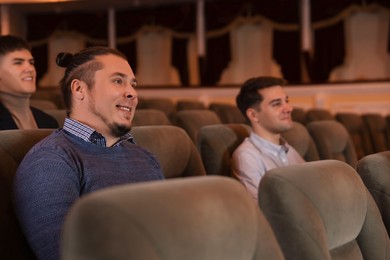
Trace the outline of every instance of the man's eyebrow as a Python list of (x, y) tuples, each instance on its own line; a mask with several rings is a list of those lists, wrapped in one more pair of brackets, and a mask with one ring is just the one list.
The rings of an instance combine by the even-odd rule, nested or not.
[(272, 100), (268, 103), (270, 104), (277, 103), (277, 102), (281, 102), (282, 100), (282, 98), (277, 98)]
[[(113, 77), (118, 76), (122, 78), (126, 78), (125, 79), (129, 78), (126, 74), (119, 72), (115, 72), (110, 76)], [(130, 78), (130, 83), (137, 85), (138, 83), (137, 79), (135, 78)]]
[[(23, 61), (27, 59), (16, 57), (12, 59), (15, 61)], [(28, 60), (30, 60), (29, 58)]]
[(127, 78), (127, 75), (123, 73), (119, 72), (115, 72), (111, 74), (111, 77), (118, 76), (122, 77), (123, 78)]

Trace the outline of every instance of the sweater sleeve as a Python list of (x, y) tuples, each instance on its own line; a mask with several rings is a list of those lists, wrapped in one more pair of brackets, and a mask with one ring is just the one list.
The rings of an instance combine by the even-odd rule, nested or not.
[(23, 231), (31, 247), (39, 259), (59, 259), (59, 245), (63, 223), (66, 215), (74, 201), (79, 198), (80, 190), (80, 178), (72, 165), (59, 155), (54, 154), (48, 151), (39, 151), (31, 153), (23, 160), (18, 169), (14, 181), (14, 205), (16, 213)]

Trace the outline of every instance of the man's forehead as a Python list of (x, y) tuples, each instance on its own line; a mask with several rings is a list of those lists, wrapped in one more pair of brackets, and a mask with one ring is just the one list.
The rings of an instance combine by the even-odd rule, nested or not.
[(284, 95), (285, 96), (286, 94), (282, 87), (278, 85), (274, 85), (276, 86), (273, 86), (261, 89), (259, 91), (260, 94), (263, 95), (264, 98), (268, 96), (280, 95)]
[(105, 72), (112, 73), (118, 73), (123, 74), (129, 77), (133, 77), (133, 72), (127, 60), (119, 56), (111, 54), (106, 54), (108, 55), (102, 55), (95, 57), (95, 61), (96, 59), (102, 66), (103, 67), (99, 70), (104, 70)]
[(29, 50), (25, 49), (19, 49), (21, 50), (16, 50), (5, 54), (2, 56), (0, 57), (4, 58), (7, 57), (11, 59), (31, 59), (32, 57), (32, 55)]

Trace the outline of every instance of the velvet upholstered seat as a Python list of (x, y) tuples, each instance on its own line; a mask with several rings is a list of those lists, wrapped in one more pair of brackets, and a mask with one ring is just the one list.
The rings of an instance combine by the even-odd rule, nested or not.
[(145, 148), (154, 154), (160, 162), (165, 178), (183, 177), (205, 175), (205, 170), (200, 156), (195, 145), (184, 130), (179, 127), (169, 125), (164, 126), (144, 126), (134, 127), (131, 132), (135, 139), (137, 144)]
[(17, 221), (12, 205), (12, 190), (13, 178), (16, 172), (17, 167), (25, 155), (33, 145), (52, 132), (54, 129), (41, 129), (37, 130), (6, 130), (0, 131), (0, 259), (36, 259), (27, 243)]
[(359, 159), (373, 152), (373, 148), (372, 143), (369, 132), (367, 126), (364, 122), (362, 116), (354, 113), (336, 113), (336, 120), (340, 122), (346, 128), (350, 135), (356, 151), (357, 157)]
[(142, 109), (156, 109), (164, 112), (171, 121), (174, 115), (176, 111), (176, 106), (172, 100), (167, 98), (161, 98), (155, 97), (157, 98), (141, 98), (141, 102), (139, 108)]
[(236, 105), (223, 103), (213, 102), (209, 104), (209, 109), (217, 114), (220, 119), (222, 123), (229, 124), (240, 124), (240, 123), (244, 124), (249, 124), (248, 121), (241, 112)]
[(316, 145), (313, 140), (311, 136), (305, 126), (298, 122), (293, 122), (293, 127), (288, 130), (282, 133), (281, 135), (287, 142), (289, 144), (296, 149), (299, 154), (307, 161), (314, 161), (320, 159), (318, 151)]
[(222, 259), (227, 260), (284, 259), (273, 232), (258, 207), (248, 195), (244, 187), (232, 178), (217, 176), (205, 176), (170, 180), (159, 182), (142, 183), (111, 188), (85, 196), (75, 204), (67, 217), (63, 234), (62, 245), (62, 260), (107, 259), (168, 260), (175, 259), (198, 260), (211, 260)]
[(357, 171), (376, 202), (382, 216), (382, 218), (389, 234), (390, 234), (390, 151), (381, 152), (368, 155), (359, 160), (356, 167)]
[(390, 248), (389, 239), (378, 209), (372, 197), (353, 167), (343, 162), (336, 160), (323, 160), (302, 164), (277, 168), (267, 172), (260, 183), (259, 192), (259, 205), (272, 227), (287, 260), (288, 259), (310, 260), (317, 259), (341, 259), (345, 260), (352, 259), (379, 260), (390, 259)]
[(363, 114), (362, 116), (363, 120), (367, 127), (370, 136), (374, 154), (375, 153), (390, 150), (390, 137), (386, 120), (386, 117), (382, 116), (381, 114), (373, 113), (369, 113), (367, 114)]
[(330, 111), (326, 109), (320, 108), (311, 108), (306, 111), (306, 117), (307, 123), (315, 121), (330, 120), (334, 120), (334, 117)]
[(196, 110), (184, 110), (176, 112), (173, 120), (173, 124), (180, 127), (184, 129), (190, 137), (194, 144), (198, 143), (197, 142), (198, 134), (200, 129), (204, 126), (208, 125), (221, 124), (221, 120), (216, 113), (210, 110), (200, 109)]
[(234, 151), (251, 132), (250, 126), (245, 124), (216, 124), (214, 125), (208, 125), (201, 128), (198, 135), (198, 141), (197, 145), (205, 168), (208, 175), (216, 175), (231, 176), (231, 157)]
[(186, 100), (182, 99), (184, 100), (178, 100), (176, 103), (176, 110), (178, 111), (185, 110), (189, 110), (206, 109), (206, 107), (204, 103), (202, 101), (198, 100)]
[[(0, 259), (35, 259), (18, 225), (11, 201), (12, 187), (12, 181), (18, 166), (25, 155), (33, 145), (51, 133), (54, 129), (40, 129), (36, 130), (6, 130), (0, 131), (0, 238)], [(173, 126), (142, 126), (131, 129), (137, 143), (152, 152), (159, 161), (161, 165), (166, 178), (183, 177), (196, 175), (205, 175), (205, 171), (199, 155), (194, 144), (183, 129)]]
[(344, 126), (340, 123), (335, 120), (322, 120), (318, 121), (314, 121), (307, 124), (306, 127), (311, 135), (313, 140), (316, 145), (321, 160), (328, 159), (334, 159), (342, 161), (347, 163), (354, 167), (357, 161), (356, 151), (350, 136), (348, 132)]
[(170, 125), (171, 123), (168, 117), (163, 111), (155, 109), (137, 109), (132, 124), (134, 126), (139, 126), (160, 125)]

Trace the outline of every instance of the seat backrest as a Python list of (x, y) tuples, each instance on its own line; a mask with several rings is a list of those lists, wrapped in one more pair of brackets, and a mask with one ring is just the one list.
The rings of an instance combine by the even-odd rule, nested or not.
[(202, 110), (184, 110), (176, 112), (173, 120), (173, 124), (180, 127), (184, 129), (190, 137), (192, 141), (193, 141), (196, 145), (199, 131), (203, 126), (217, 124), (221, 124), (221, 120), (219, 118), (216, 113), (210, 110), (206, 110), (200, 109)]
[(62, 128), (64, 124), (65, 119), (67, 116), (66, 109), (45, 109), (43, 111), (56, 119), (60, 128)]
[(319, 160), (320, 158), (318, 153), (317, 148), (313, 140), (305, 126), (298, 122), (293, 122), (293, 127), (287, 131), (283, 132), (282, 136), (291, 146), (295, 148), (300, 155), (307, 161), (312, 161)]
[(390, 151), (381, 152), (368, 155), (359, 160), (356, 167), (357, 171), (362, 179), (367, 188), (376, 202), (379, 209), (381, 213), (384, 223), (389, 235), (390, 233)]
[(165, 126), (161, 125), (159, 126), (143, 126), (133, 127), (131, 132), (134, 137), (137, 144), (145, 148), (155, 155), (160, 163), (166, 178), (181, 177), (200, 175), (205, 175), (205, 170), (198, 152), (195, 145), (184, 130), (178, 127), (170, 125)]
[(269, 225), (255, 203), (251, 199), (243, 187), (234, 179), (218, 176), (206, 176), (136, 184), (120, 186), (93, 193), (82, 198), (74, 205), (66, 219), (62, 240), (62, 260), (95, 259), (123, 259), (156, 260), (165, 259), (208, 260), (223, 259), (227, 260), (278, 259), (284, 259), (280, 248)]
[(220, 118), (221, 122), (226, 124), (231, 123), (248, 123), (248, 120), (243, 116), (241, 112), (236, 105), (221, 103), (215, 103), (215, 102), (209, 104), (209, 109), (215, 112), (218, 116)]
[(179, 111), (184, 110), (201, 109), (206, 109), (206, 108), (205, 104), (201, 101), (197, 100), (178, 100), (176, 103), (176, 110)]
[(330, 111), (325, 109), (315, 108), (311, 108), (306, 111), (306, 118), (307, 122), (317, 121), (324, 120), (334, 120), (334, 117)]
[(291, 111), (291, 116), (293, 120), (293, 121), (298, 122), (304, 125), (307, 123), (306, 112), (303, 108), (295, 107), (294, 108), (292, 112)]
[(356, 152), (358, 160), (359, 159), (366, 155), (371, 154), (373, 151), (372, 145), (368, 129), (361, 116), (357, 114), (353, 113), (337, 113), (335, 117), (337, 121), (344, 125), (348, 132), (354, 145)]
[(387, 129), (386, 118), (380, 114), (372, 113), (370, 114), (363, 114), (362, 116), (363, 120), (367, 127), (370, 135), (374, 153), (390, 150), (390, 136), (387, 135)]
[(142, 101), (142, 108), (151, 109), (155, 109), (163, 111), (167, 116), (170, 120), (171, 120), (173, 116), (176, 111), (176, 107), (173, 101), (167, 98), (143, 98)]
[(132, 123), (133, 126), (139, 126), (158, 125), (170, 125), (171, 123), (168, 117), (163, 111), (155, 109), (137, 109), (134, 116)]
[(234, 151), (250, 133), (251, 130), (249, 125), (243, 124), (218, 124), (214, 125), (208, 125), (201, 128), (199, 132), (197, 146), (199, 151), (207, 174), (210, 175), (218, 175), (231, 176), (231, 156)]
[(378, 209), (373, 199), (353, 167), (343, 162), (336, 160), (322, 160), (302, 164), (276, 168), (267, 172), (260, 182), (259, 191), (259, 205), (272, 227), (283, 251), (286, 259), (363, 259), (370, 260), (389, 259), (390, 253), (390, 242)]
[(0, 255), (2, 259), (35, 259), (35, 258), (18, 224), (12, 204), (12, 193), (13, 179), (19, 164), (31, 147), (36, 143), (51, 133), (55, 129), (39, 129), (37, 130), (4, 130), (0, 131), (0, 215)]
[(38, 88), (35, 93), (32, 94), (30, 100), (36, 99), (43, 100), (48, 100), (53, 102), (56, 106), (56, 108), (61, 109), (65, 109), (65, 103), (62, 96), (61, 89), (58, 87), (53, 87), (51, 88)]
[(351, 139), (348, 132), (343, 125), (335, 120), (322, 120), (318, 121), (314, 121), (307, 124), (306, 126), (313, 140), (316, 145), (320, 158), (321, 159), (334, 159), (346, 162), (354, 167), (357, 161), (357, 157), (355, 149)]

